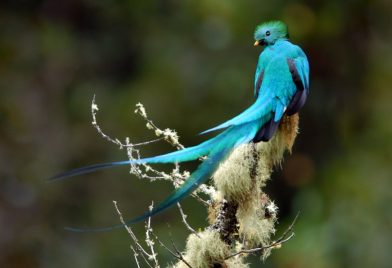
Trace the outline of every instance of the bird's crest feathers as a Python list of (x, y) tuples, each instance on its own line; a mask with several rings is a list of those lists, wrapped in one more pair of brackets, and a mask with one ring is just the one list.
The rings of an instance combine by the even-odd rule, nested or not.
[(276, 42), (277, 40), (282, 39), (287, 39), (288, 37), (288, 28), (287, 26), (284, 22), (276, 20), (274, 21), (265, 22), (263, 23), (258, 25), (255, 30), (254, 35), (255, 40), (258, 41), (262, 40), (267, 44), (272, 44)]

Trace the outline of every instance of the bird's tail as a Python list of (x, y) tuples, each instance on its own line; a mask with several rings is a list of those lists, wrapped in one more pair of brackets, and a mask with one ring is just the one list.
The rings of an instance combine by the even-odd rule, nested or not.
[[(210, 144), (208, 158), (202, 162), (196, 170), (190, 176), (179, 189), (175, 191), (166, 199), (152, 210), (143, 214), (140, 216), (126, 222), (127, 225), (142, 221), (149, 217), (153, 216), (181, 200), (212, 176), (222, 161), (226, 158), (233, 148), (241, 144), (250, 142), (254, 137), (257, 132), (267, 119), (260, 119), (242, 125), (230, 127), (219, 135), (212, 139)], [(121, 224), (108, 227), (100, 228), (78, 228), (68, 227), (65, 229), (76, 232), (94, 232), (109, 231), (124, 226)], [(147, 159), (141, 159), (141, 161), (151, 162)]]
[[(267, 96), (259, 96), (259, 97), (254, 104), (239, 115), (211, 129), (202, 132), (202, 134), (220, 129), (227, 128), (228, 129), (215, 137), (208, 140), (196, 146), (186, 148), (181, 150), (158, 156), (140, 159), (96, 164), (64, 172), (56, 175), (48, 179), (48, 181), (55, 181), (100, 170), (118, 166), (133, 164), (154, 163), (171, 163), (191, 161), (210, 154), (211, 150), (217, 146), (222, 146), (222, 140), (231, 139), (229, 138), (237, 137), (238, 130), (244, 126), (248, 127), (249, 124), (254, 125), (252, 122), (260, 121), (257, 123), (265, 124), (273, 115), (276, 109), (276, 103)], [(235, 132), (235, 136), (231, 134)], [(280, 118), (282, 113), (279, 113)], [(277, 122), (280, 120), (274, 120)]]
[[(142, 221), (166, 209), (181, 200), (193, 191), (213, 175), (219, 164), (224, 158), (228, 154), (229, 148), (225, 149), (215, 153), (201, 163), (199, 166), (184, 183), (181, 187), (176, 190), (167, 198), (152, 210), (145, 213), (133, 219), (126, 222), (126, 225), (128, 225)], [(110, 231), (114, 229), (120, 228), (125, 226), (122, 224), (121, 224), (100, 228), (85, 228), (65, 227), (65, 229), (70, 231), (77, 232), (101, 232)]]
[(96, 164), (83, 167), (64, 172), (56, 175), (49, 178), (48, 181), (55, 181), (75, 176), (94, 172), (100, 170), (118, 166), (133, 164), (154, 163), (176, 163), (190, 161), (195, 160), (203, 156), (209, 155), (212, 149), (216, 147), (217, 145), (222, 144), (222, 140), (227, 139), (228, 134), (234, 131), (225, 131), (215, 137), (208, 140), (196, 146), (185, 148), (181, 150), (157, 156), (147, 158), (114, 162)]

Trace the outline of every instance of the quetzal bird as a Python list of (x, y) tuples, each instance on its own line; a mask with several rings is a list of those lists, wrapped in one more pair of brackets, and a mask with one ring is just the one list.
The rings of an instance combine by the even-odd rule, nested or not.
[[(220, 164), (230, 153), (233, 149), (242, 144), (249, 143), (266, 142), (272, 138), (278, 127), (283, 115), (290, 116), (298, 112), (305, 102), (309, 91), (309, 65), (306, 55), (300, 47), (290, 42), (287, 26), (282, 21), (271, 21), (257, 25), (254, 35), (255, 41), (254, 46), (260, 46), (265, 47), (259, 57), (255, 74), (254, 93), (256, 100), (253, 105), (237, 116), (221, 124), (202, 133), (223, 129), (226, 129), (218, 135), (198, 145), (162, 155), (142, 159), (98, 164), (76, 169), (54, 176), (50, 180), (56, 180), (116, 166), (146, 163), (175, 163), (196, 160), (203, 156), (208, 156), (181, 186), (177, 189), (167, 198), (152, 210), (125, 223), (130, 224), (139, 222), (162, 211), (183, 199), (212, 176)], [(74, 231), (104, 231), (123, 226), (122, 224), (110, 227), (95, 229), (88, 229), (68, 228)]]

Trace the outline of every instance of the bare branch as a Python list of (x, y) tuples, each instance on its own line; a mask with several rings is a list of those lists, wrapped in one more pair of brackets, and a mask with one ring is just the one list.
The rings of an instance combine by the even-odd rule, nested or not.
[[(155, 253), (154, 246), (154, 241), (150, 238), (150, 234), (153, 230), (151, 226), (151, 217), (149, 217), (146, 224), (146, 237), (145, 241), (148, 247), (149, 246), (150, 248), (152, 257), (154, 261), (155, 265), (156, 268), (160, 267), (158, 261), (156, 257), (157, 255), (157, 253)], [(151, 205), (149, 208), (150, 212), (153, 210), (153, 201)]]
[[(159, 138), (152, 140), (135, 144), (131, 143), (129, 137), (125, 138), (125, 143), (121, 142), (118, 138), (113, 138), (103, 132), (97, 121), (97, 112), (99, 109), (95, 101), (95, 96), (94, 94), (91, 105), (92, 124), (99, 134), (108, 141), (120, 147), (120, 149), (126, 148), (129, 160), (141, 159), (139, 150), (134, 147), (150, 144), (159, 141), (164, 140), (177, 149), (183, 149), (184, 147), (179, 141), (177, 133), (173, 130), (169, 129), (162, 130), (155, 125), (152, 120), (148, 118), (147, 114), (144, 107), (141, 103), (136, 104), (135, 113), (139, 114), (147, 123), (147, 128), (153, 130), (155, 134)], [(159, 171), (147, 164), (143, 164), (137, 165), (131, 164), (130, 173), (141, 179), (147, 179), (151, 181), (160, 180), (169, 180), (177, 187), (188, 178), (190, 173), (186, 171), (181, 173), (178, 163), (175, 163), (175, 167), (171, 174)], [(198, 190), (210, 196), (214, 193), (214, 189), (203, 184)], [(200, 202), (207, 206), (209, 205), (195, 193), (191, 195), (196, 198)]]
[(200, 237), (196, 231), (192, 228), (186, 220), (187, 216), (183, 211), (183, 210), (179, 202), (178, 201), (177, 205), (179, 209), (180, 213), (182, 217), (183, 222), (188, 229), (189, 230), (193, 233), (198, 237), (200, 238)]
[(192, 268), (192, 266), (184, 259), (182, 255), (178, 250), (172, 240), (172, 244), (175, 250), (175, 252), (174, 252), (165, 245), (158, 237), (158, 236), (153, 233), (153, 234), (160, 245), (164, 248), (174, 257), (181, 261), (190, 268)]
[(138, 259), (138, 254), (135, 250), (132, 245), (130, 247), (134, 254), (134, 258), (138, 268), (140, 268), (140, 265)]
[(178, 149), (184, 149), (184, 146), (180, 143), (179, 142), (177, 133), (173, 130), (169, 129), (162, 130), (155, 125), (152, 120), (149, 119), (145, 110), (144, 106), (140, 103), (139, 102), (136, 106), (135, 113), (139, 114), (143, 119), (147, 121), (146, 127), (154, 131), (156, 136), (161, 137), (162, 137), (169, 143)]
[(291, 224), (290, 225), (281, 236), (282, 237), (278, 238), (277, 242), (285, 240), (285, 239), (290, 231), (291, 232), (293, 233), (293, 228), (300, 214), (300, 212), (298, 212), (295, 217)]
[(122, 150), (124, 147), (133, 146), (131, 147), (141, 146), (153, 143), (159, 141), (163, 139), (163, 137), (145, 142), (134, 144), (125, 144), (121, 142), (118, 138), (112, 138), (108, 135), (103, 132), (101, 128), (97, 122), (96, 115), (98, 110), (99, 110), (98, 106), (95, 102), (95, 95), (94, 95), (92, 100), (91, 107), (92, 120), (92, 124), (97, 131), (103, 138), (112, 143), (118, 145)]
[(282, 244), (286, 242), (292, 238), (295, 234), (293, 233), (291, 233), (288, 237), (282, 240), (278, 241), (276, 241), (267, 246), (263, 247), (253, 248), (251, 249), (241, 250), (225, 258), (225, 260), (241, 254), (249, 254), (254, 253), (268, 249), (273, 248), (280, 248)]
[(121, 222), (135, 244), (136, 246), (136, 251), (140, 253), (141, 256), (146, 263), (149, 267), (153, 268), (153, 267), (146, 258), (151, 259), (152, 257), (153, 256), (148, 253), (147, 253), (145, 249), (141, 246), (136, 236), (133, 232), (131, 228), (127, 225), (126, 224), (122, 215), (117, 205), (117, 201), (113, 201), (113, 203), (118, 214)]
[(171, 242), (173, 247), (175, 251), (177, 256), (178, 256), (180, 260), (184, 262), (188, 267), (192, 268), (190, 264), (183, 258), (183, 256), (176, 246), (173, 240), (171, 238)]
[(299, 216), (298, 212), (296, 216), (290, 225), (280, 237), (269, 245), (262, 247), (241, 250), (233, 254), (226, 257), (225, 260), (236, 256), (242, 254), (248, 254), (255, 253), (261, 251), (263, 251), (267, 249), (280, 248), (282, 244), (283, 244), (290, 240), (296, 234), (293, 232), (293, 228)]

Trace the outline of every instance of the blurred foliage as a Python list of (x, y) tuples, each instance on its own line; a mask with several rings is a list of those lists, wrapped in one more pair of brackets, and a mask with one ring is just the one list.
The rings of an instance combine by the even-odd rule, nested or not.
[[(152, 200), (160, 200), (170, 192), (171, 186), (162, 182), (151, 183), (130, 177), (125, 168), (83, 176), (54, 184), (46, 184), (44, 178), (60, 171), (92, 163), (124, 159), (127, 153), (105, 142), (90, 125), (90, 102), (95, 93), (100, 110), (98, 117), (102, 127), (108, 134), (122, 139), (128, 135), (134, 143), (154, 137), (146, 129), (142, 120), (132, 113), (135, 103), (142, 102), (157, 125), (176, 129), (185, 145), (195, 144), (206, 138), (194, 135), (239, 113), (253, 101), (253, 73), (260, 49), (253, 48), (253, 31), (256, 24), (271, 19), (282, 19), (288, 23), (292, 41), (300, 45), (308, 54), (311, 66), (311, 95), (301, 114), (301, 131), (292, 153), (275, 173), (267, 189), (280, 208), (280, 232), (300, 210), (301, 215), (296, 227), (296, 237), (271, 255), (264, 267), (392, 267), (392, 223), (391, 165), (392, 159), (392, 90), (392, 43), (391, 6), (389, 0), (309, 1), (247, 1), (173, 0), (161, 1), (17, 0), (0, 2), (0, 228), (0, 267), (134, 267), (129, 246), (130, 241), (124, 231), (83, 235), (64, 232), (61, 228), (67, 224), (101, 226), (118, 222), (111, 200), (117, 200), (124, 214), (130, 218), (145, 210)], [(175, 208), (153, 219), (154, 228), (164, 241), (174, 240), (179, 249), (184, 246), (187, 233)], [(183, 204), (194, 227), (205, 227), (205, 209), (189, 197)], [(154, 155), (172, 149), (163, 143), (143, 147), (143, 156)], [(158, 254), (164, 265), (173, 259), (163, 248)], [(143, 227), (140, 223), (134, 227), (143, 236)], [(254, 257), (254, 268), (261, 265), (259, 258)]]

